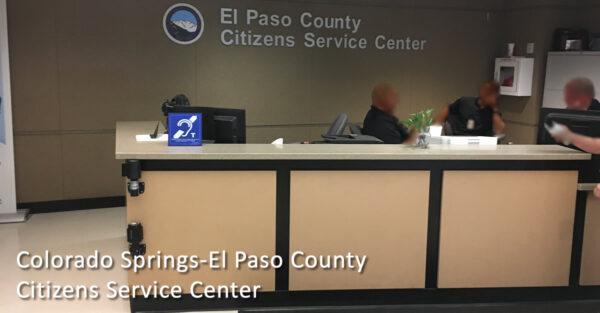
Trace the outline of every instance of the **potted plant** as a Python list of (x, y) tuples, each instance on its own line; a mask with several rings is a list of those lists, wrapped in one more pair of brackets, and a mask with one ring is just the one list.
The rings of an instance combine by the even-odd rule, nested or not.
[(417, 147), (423, 148), (424, 149), (428, 147), (431, 139), (430, 128), (433, 122), (432, 114), (434, 110), (432, 109), (427, 109), (410, 115), (409, 119), (405, 123), (407, 127), (411, 128), (418, 133)]

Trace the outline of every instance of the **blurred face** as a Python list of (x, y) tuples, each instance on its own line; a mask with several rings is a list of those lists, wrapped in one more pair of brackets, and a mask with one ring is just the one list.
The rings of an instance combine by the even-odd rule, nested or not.
[(480, 90), (480, 97), (482, 104), (489, 106), (492, 106), (497, 104), (498, 99), (499, 95), (496, 91), (489, 87), (485, 86)]
[(380, 109), (389, 114), (393, 114), (398, 104), (398, 94), (396, 89), (394, 88), (389, 88), (382, 93), (380, 101)]
[(587, 110), (591, 102), (591, 98), (584, 93), (577, 89), (567, 85), (564, 90), (564, 100), (566, 105), (568, 109), (577, 110)]

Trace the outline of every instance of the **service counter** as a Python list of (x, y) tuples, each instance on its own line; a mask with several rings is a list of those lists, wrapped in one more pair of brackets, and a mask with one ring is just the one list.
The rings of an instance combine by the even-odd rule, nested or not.
[[(589, 164), (591, 155), (559, 146), (501, 145), (496, 147), (468, 146), (431, 146), (428, 150), (400, 145), (312, 145), (286, 144), (206, 145), (202, 147), (169, 147), (166, 142), (136, 142), (135, 135), (153, 132), (157, 122), (118, 122), (116, 137), (116, 158), (125, 161), (139, 161), (145, 192), (137, 197), (127, 196), (127, 221), (142, 223), (147, 254), (202, 255), (214, 250), (244, 251), (251, 255), (282, 255), (285, 265), (276, 270), (198, 270), (184, 275), (173, 271), (145, 270), (129, 276), (129, 284), (179, 284), (185, 286), (197, 280), (212, 284), (260, 284), (262, 288), (257, 299), (235, 299), (207, 300), (188, 298), (173, 300), (134, 298), (131, 303), (133, 311), (305, 306), (417, 304), (600, 298), (600, 204), (590, 197), (590, 208), (586, 211), (587, 192), (578, 190), (579, 177)], [(356, 254), (369, 256), (364, 273), (336, 270), (300, 270), (289, 267), (290, 257), (295, 250), (314, 255)]]

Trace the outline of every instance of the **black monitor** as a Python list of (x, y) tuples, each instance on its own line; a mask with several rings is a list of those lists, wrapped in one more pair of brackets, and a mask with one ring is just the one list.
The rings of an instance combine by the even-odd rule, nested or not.
[(215, 143), (246, 143), (246, 125), (245, 110), (237, 109), (214, 108), (212, 119), (215, 131)]
[(565, 125), (573, 132), (592, 137), (600, 137), (600, 112), (596, 111), (589, 111), (547, 108), (542, 108), (540, 112), (540, 116), (538, 128), (538, 135), (537, 144), (556, 144), (556, 142), (551, 136), (545, 128), (545, 124), (551, 126), (553, 121), (554, 122)]
[(175, 107), (170, 109), (169, 113), (202, 113), (202, 133), (203, 141), (210, 143), (246, 143), (246, 133), (245, 110), (239, 109), (213, 108), (211, 107)]

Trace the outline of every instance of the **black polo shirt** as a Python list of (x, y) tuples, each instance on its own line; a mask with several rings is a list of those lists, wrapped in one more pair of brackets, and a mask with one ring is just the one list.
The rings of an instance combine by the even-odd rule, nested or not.
[(373, 106), (372, 106), (364, 119), (363, 128), (363, 134), (373, 136), (381, 140), (386, 144), (401, 144), (409, 137), (409, 133), (406, 127), (402, 124), (399, 121), (395, 116), (388, 114)]
[(588, 106), (588, 110), (596, 111), (600, 111), (600, 103), (597, 99), (593, 99), (589, 107)]
[(449, 106), (450, 113), (447, 121), (449, 122), (452, 129), (452, 135), (457, 136), (494, 136), (493, 127), (493, 109), (487, 106), (480, 106), (478, 103), (478, 97), (464, 97), (459, 99)]

